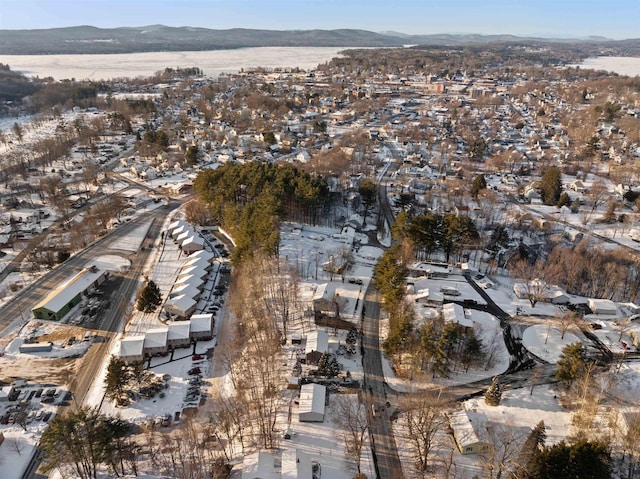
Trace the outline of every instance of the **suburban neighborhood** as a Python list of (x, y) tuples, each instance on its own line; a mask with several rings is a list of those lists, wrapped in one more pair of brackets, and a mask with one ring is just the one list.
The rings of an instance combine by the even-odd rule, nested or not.
[[(540, 477), (522, 471), (545, 467), (563, 454), (606, 475), (574, 477), (638, 477), (639, 465), (640, 229), (640, 93), (635, 78), (575, 67), (563, 49), (488, 46), (476, 57), (460, 48), (353, 49), (313, 69), (256, 67), (208, 78), (196, 68), (167, 69), (150, 78), (115, 79), (85, 86), (95, 90), (74, 104), (49, 106), (45, 92), (33, 99), (47, 104), (47, 113), (35, 113), (6, 100), (0, 120), (1, 200), (0, 477), (22, 477), (38, 468), (51, 477), (417, 478)], [(104, 426), (101, 457), (79, 457), (70, 444), (60, 447), (66, 419)], [(560, 60), (544, 67), (537, 61), (552, 55)], [(79, 464), (94, 470), (78, 475)]]

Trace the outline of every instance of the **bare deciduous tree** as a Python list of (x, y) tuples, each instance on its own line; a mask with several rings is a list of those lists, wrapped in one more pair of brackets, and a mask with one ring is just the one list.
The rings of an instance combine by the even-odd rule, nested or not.
[(421, 472), (425, 472), (429, 469), (431, 452), (436, 445), (436, 437), (439, 432), (444, 431), (447, 421), (445, 414), (445, 403), (439, 396), (431, 393), (423, 393), (407, 397), (402, 404), (403, 413), (402, 417), (407, 430), (410, 445), (417, 469)]
[(359, 475), (361, 472), (361, 457), (367, 429), (368, 425), (367, 420), (367, 411), (368, 403), (362, 394), (349, 394), (345, 395), (336, 396), (334, 400), (335, 416), (335, 420), (341, 427), (347, 455), (352, 462)]

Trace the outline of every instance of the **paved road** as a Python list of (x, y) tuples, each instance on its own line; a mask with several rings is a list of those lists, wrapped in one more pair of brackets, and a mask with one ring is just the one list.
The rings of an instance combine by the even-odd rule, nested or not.
[(368, 412), (372, 450), (377, 477), (381, 479), (401, 479), (403, 475), (389, 416), (389, 412), (385, 406), (387, 401), (386, 392), (387, 387), (384, 380), (379, 340), (379, 320), (380, 315), (379, 302), (379, 294), (371, 282), (364, 297), (362, 346), (364, 375), (364, 389), (371, 402), (371, 406)]

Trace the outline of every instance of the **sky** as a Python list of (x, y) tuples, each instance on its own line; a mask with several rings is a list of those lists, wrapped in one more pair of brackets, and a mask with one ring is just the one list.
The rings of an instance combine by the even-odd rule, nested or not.
[(189, 26), (215, 29), (252, 28), (275, 30), (332, 29), (346, 28), (363, 29), (377, 32), (392, 31), (409, 34), (467, 33), (574, 38), (598, 35), (614, 39), (640, 38), (640, 0), (0, 0), (0, 29), (33, 29), (88, 25), (104, 28), (161, 24), (171, 26)]

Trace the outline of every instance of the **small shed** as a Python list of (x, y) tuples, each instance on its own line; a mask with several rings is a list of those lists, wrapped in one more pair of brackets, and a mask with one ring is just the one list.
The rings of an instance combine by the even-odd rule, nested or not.
[(119, 350), (118, 355), (125, 363), (129, 364), (144, 361), (144, 344), (145, 336), (129, 336), (122, 339)]
[(299, 407), (299, 422), (323, 422), (324, 420), (326, 397), (326, 387), (322, 385), (313, 383), (302, 385), (300, 392)]
[(328, 352), (328, 344), (329, 340), (327, 331), (317, 330), (311, 332), (307, 335), (307, 339), (305, 347), (305, 355), (307, 364), (317, 365), (322, 355)]
[(196, 340), (210, 340), (213, 336), (214, 320), (212, 314), (194, 314), (190, 320), (190, 330), (189, 334), (191, 339)]
[(191, 343), (190, 334), (190, 321), (183, 321), (181, 322), (172, 322), (168, 324), (167, 344), (170, 349), (189, 347)]
[(190, 317), (195, 311), (197, 305), (197, 301), (191, 297), (185, 294), (183, 294), (168, 300), (165, 304), (164, 308), (167, 313), (173, 316), (186, 319)]
[(150, 356), (158, 354), (163, 354), (168, 352), (168, 346), (167, 342), (168, 336), (168, 328), (163, 327), (148, 330), (144, 337), (144, 343), (143, 350), (145, 355)]

